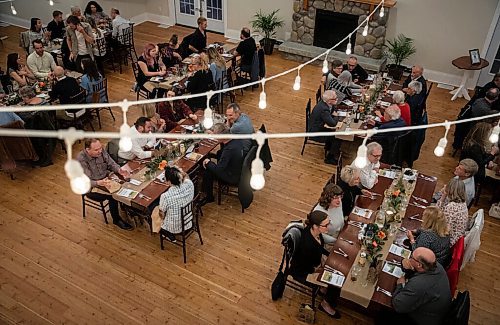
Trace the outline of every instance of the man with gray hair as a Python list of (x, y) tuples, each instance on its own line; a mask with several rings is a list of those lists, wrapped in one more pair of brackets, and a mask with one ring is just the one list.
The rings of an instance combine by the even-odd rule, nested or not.
[(466, 194), (466, 199), (467, 205), (468, 207), (475, 197), (475, 184), (474, 177), (478, 171), (478, 164), (473, 160), (469, 158), (461, 160), (457, 166), (454, 171), (454, 175), (464, 182)]
[[(367, 123), (377, 126), (377, 130), (381, 130), (395, 128), (405, 127), (406, 125), (404, 121), (401, 117), (401, 112), (398, 106), (393, 104), (385, 109), (383, 117), (384, 117), (384, 122), (380, 123), (371, 120)], [(373, 135), (371, 139), (379, 142), (384, 141), (386, 145), (388, 143), (387, 139), (393, 139), (397, 137), (403, 133), (402, 131), (396, 131), (394, 132), (378, 133)]]
[(414, 65), (411, 70), (411, 73), (404, 82), (403, 85), (403, 92), (408, 93), (409, 84), (413, 81), (417, 81), (421, 83), (422, 87), (421, 91), (423, 91), (424, 95), (427, 93), (427, 84), (426, 80), (423, 76), (424, 68), (420, 65)]
[(411, 121), (412, 125), (421, 125), (424, 113), (424, 108), (423, 103), (425, 99), (425, 94), (422, 89), (423, 89), (422, 83), (418, 81), (411, 81), (408, 86), (406, 93), (407, 94), (406, 101), (410, 107), (411, 117)]
[(378, 181), (378, 174), (380, 166), (380, 160), (382, 156), (382, 150), (383, 152), (382, 146), (376, 142), (372, 142), (367, 145), (367, 157), (369, 162), (364, 168), (360, 169), (360, 181), (362, 186), (367, 189), (371, 189)]
[[(337, 102), (337, 96), (334, 90), (326, 90), (323, 94), (322, 99), (314, 108), (310, 114), (309, 121), (307, 128), (308, 132), (326, 132), (334, 130), (338, 122), (338, 117), (332, 115), (333, 111), (333, 107)], [(338, 157), (340, 153), (340, 141), (332, 136), (327, 137), (311, 137), (310, 140), (322, 143), (325, 143), (325, 158), (324, 162), (328, 164), (338, 164)]]
[[(213, 185), (214, 180), (219, 179), (228, 184), (237, 186), (240, 179), (244, 159), (243, 148), (243, 139), (232, 139), (226, 143), (220, 153), (217, 163), (213, 162), (208, 158), (203, 161), (203, 166), (206, 170), (203, 179), (203, 189), (205, 196), (200, 203), (202, 205), (209, 203), (214, 202)], [(229, 126), (223, 123), (218, 123), (213, 126), (213, 133), (218, 134), (229, 134)]]

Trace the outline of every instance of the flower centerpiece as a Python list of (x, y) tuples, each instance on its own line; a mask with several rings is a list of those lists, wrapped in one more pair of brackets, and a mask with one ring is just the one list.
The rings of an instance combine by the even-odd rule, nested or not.
[(387, 240), (387, 234), (384, 228), (380, 227), (377, 224), (373, 223), (367, 225), (365, 232), (364, 241), (364, 245), (366, 248), (367, 258), (371, 265), (376, 264), (379, 257), (383, 255), (378, 253), (382, 250), (382, 246), (385, 245), (385, 240)]
[(390, 194), (388, 203), (389, 207), (393, 208), (397, 214), (401, 209), (402, 201), (402, 197), (405, 195), (406, 189), (403, 182), (403, 178), (401, 177), (400, 177), (394, 187), (394, 189)]
[(148, 169), (146, 172), (146, 178), (152, 179), (152, 178), (156, 177), (156, 174), (158, 170), (163, 171), (168, 164), (167, 160), (165, 160), (165, 157), (161, 156), (152, 159), (147, 165)]

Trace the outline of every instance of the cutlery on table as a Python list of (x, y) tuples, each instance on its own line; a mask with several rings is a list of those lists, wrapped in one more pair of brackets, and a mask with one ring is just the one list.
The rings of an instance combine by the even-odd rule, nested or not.
[(346, 258), (348, 258), (348, 255), (342, 252), (335, 250), (333, 252)]
[(378, 286), (377, 285), (376, 291), (379, 292), (380, 292), (390, 297), (392, 297), (392, 293), (387, 290), (384, 289)]
[(383, 195), (378, 193), (372, 192), (371, 191), (371, 195), (374, 196), (381, 196)]
[(357, 227), (361, 229), (363, 226), (361, 223), (358, 223), (350, 221), (349, 220), (348, 225), (349, 225)]
[(323, 269), (331, 272), (334, 273), (341, 275), (345, 275), (343, 273), (325, 264), (323, 268), (325, 268)]
[(153, 181), (154, 184), (161, 185), (167, 187), (168, 187), (170, 186), (165, 183), (160, 181), (154, 180), (156, 181)]
[(430, 203), (425, 199), (421, 198), (414, 195), (411, 196), (416, 200), (420, 201), (424, 203)]
[(397, 229), (403, 232), (406, 232), (407, 230), (407, 228), (406, 228), (402, 226)]
[(142, 199), (147, 200), (145, 201), (150, 201), (151, 199), (152, 198), (143, 194), (139, 193), (139, 197)]
[(419, 215), (414, 215), (416, 216), (410, 216), (409, 218), (410, 220), (414, 220), (417, 221), (422, 222), (423, 220), (417, 217)]
[(386, 263), (393, 265), (400, 266), (401, 264), (401, 263), (394, 260), (390, 261), (389, 260), (385, 260)]
[(408, 205), (414, 206), (420, 208), (424, 209), (427, 207), (422, 205), (421, 205), (417, 203), (409, 203)]
[(341, 240), (348, 243), (348, 244), (353, 245), (354, 243), (353, 241), (340, 237), (339, 236), (339, 240)]
[(359, 195), (362, 197), (368, 198), (369, 199), (374, 200), (376, 199), (372, 196), (364, 195)]

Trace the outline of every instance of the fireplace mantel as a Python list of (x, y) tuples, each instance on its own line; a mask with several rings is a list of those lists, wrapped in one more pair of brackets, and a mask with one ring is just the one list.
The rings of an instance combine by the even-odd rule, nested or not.
[[(369, 4), (371, 7), (371, 9), (377, 5), (381, 1), (379, 0), (350, 0), (353, 2), (358, 3)], [(394, 7), (397, 1), (398, 0), (385, 0), (384, 3), (384, 7), (386, 7), (390, 8)], [(303, 0), (303, 9), (306, 10), (308, 9), (309, 4), (309, 0)]]

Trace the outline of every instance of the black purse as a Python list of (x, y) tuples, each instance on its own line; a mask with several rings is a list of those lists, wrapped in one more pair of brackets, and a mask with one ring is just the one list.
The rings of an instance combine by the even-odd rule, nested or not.
[(285, 258), (286, 251), (285, 249), (283, 255), (279, 270), (272, 284), (271, 289), (272, 300), (275, 301), (281, 298), (282, 298), (284, 290), (285, 290), (286, 280), (287, 277), (283, 271), (283, 265)]

